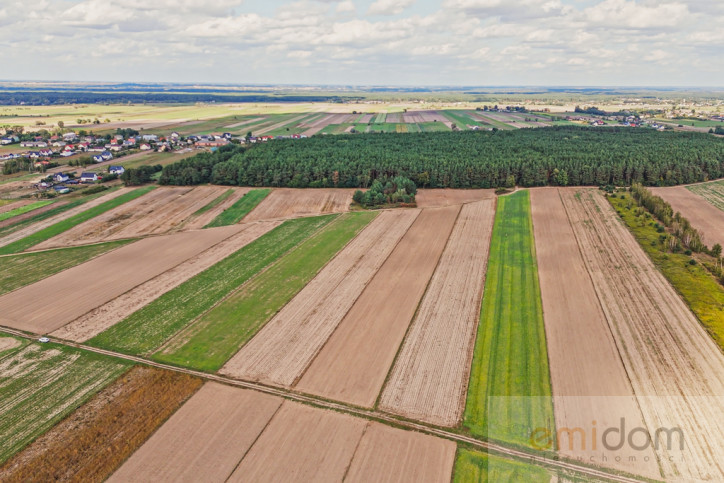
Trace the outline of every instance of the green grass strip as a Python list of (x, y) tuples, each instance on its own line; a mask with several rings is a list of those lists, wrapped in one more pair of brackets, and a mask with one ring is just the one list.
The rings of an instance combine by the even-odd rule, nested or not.
[(58, 235), (80, 224), (147, 193), (156, 187), (154, 186), (146, 186), (126, 193), (87, 210), (72, 216), (55, 224), (19, 240), (0, 248), (0, 255), (11, 254), (21, 252)]
[(652, 225), (652, 218), (636, 217), (637, 204), (627, 193), (623, 199), (618, 196), (608, 198), (611, 203), (636, 239), (655, 265), (683, 298), (689, 307), (718, 345), (724, 350), (724, 289), (701, 264), (689, 265), (691, 257), (681, 253), (670, 253), (660, 240), (660, 235)]
[(97, 196), (95, 195), (94, 196), (75, 199), (65, 204), (58, 203), (58, 206), (53, 207), (47, 211), (36, 214), (26, 219), (13, 222), (9, 225), (0, 229), (0, 237), (3, 237), (32, 224), (46, 219), (76, 207)]
[(153, 352), (172, 336), (227, 295), (315, 232), (335, 219), (336, 215), (302, 218), (288, 221), (199, 274), (183, 283), (90, 340), (88, 344), (131, 354), (144, 354)]
[(0, 257), (0, 264), (3, 268), (0, 272), (0, 295), (4, 294), (35, 282), (82, 263), (90, 259), (130, 242), (132, 240), (123, 240), (94, 245), (66, 248)]
[(0, 222), (11, 218), (34, 210), (48, 205), (54, 201), (47, 200), (45, 201), (40, 201), (23, 206), (0, 214)]
[(30, 343), (0, 354), (0, 406), (3, 412), (0, 421), (0, 465), (81, 405), (131, 367), (129, 362), (54, 344), (43, 345)]
[(256, 189), (248, 192), (240, 199), (231, 206), (218, 215), (215, 219), (205, 226), (205, 228), (231, 225), (239, 222), (250, 212), (270, 193), (271, 189)]
[(478, 437), (485, 437), (523, 446), (530, 446), (531, 433), (538, 428), (546, 428), (554, 432), (554, 423), (548, 360), (537, 267), (534, 248), (529, 196), (528, 191), (519, 191), (511, 195), (499, 198), (490, 249), (490, 254), (481, 313), (481, 320), (476, 341), (463, 425)]
[(708, 183), (687, 186), (688, 190), (702, 197), (711, 204), (724, 212), (724, 182), (720, 181)]
[(173, 339), (168, 347), (154, 356), (155, 360), (205, 371), (216, 371), (232, 356), (321, 270), (328, 261), (352, 239), (376, 216), (372, 212), (359, 212), (342, 215), (335, 223), (330, 224), (283, 257), (266, 271), (253, 279), (239, 291), (211, 310), (186, 331), (177, 336), (178, 343)]
[(521, 462), (489, 455), (481, 452), (460, 448), (457, 453), (454, 469), (453, 483), (470, 483), (474, 482), (485, 483), (489, 481), (496, 482), (534, 482), (547, 483), (551, 481), (551, 475), (546, 469)]
[(233, 189), (229, 189), (218, 197), (200, 209), (191, 216), (195, 217), (205, 213), (210, 210), (216, 207), (230, 196), (231, 196), (234, 191)]

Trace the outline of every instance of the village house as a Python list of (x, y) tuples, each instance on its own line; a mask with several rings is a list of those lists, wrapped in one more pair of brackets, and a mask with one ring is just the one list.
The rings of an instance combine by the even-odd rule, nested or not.
[(57, 183), (63, 183), (68, 181), (69, 180), (69, 176), (61, 172), (59, 173), (55, 173), (53, 176), (53, 181)]
[(92, 183), (98, 181), (98, 176), (96, 173), (90, 172), (85, 172), (81, 174), (80, 181), (83, 183)]
[(111, 174), (122, 175), (125, 171), (124, 167), (122, 166), (110, 166), (109, 169), (109, 173)]

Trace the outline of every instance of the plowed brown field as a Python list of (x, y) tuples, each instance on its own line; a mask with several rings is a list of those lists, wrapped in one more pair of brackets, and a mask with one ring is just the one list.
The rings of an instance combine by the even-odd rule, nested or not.
[(370, 407), (374, 404), (412, 318), (446, 244), (460, 207), (452, 207), (423, 210), (388, 259), (365, 289), (296, 386), (299, 390), (362, 406)]
[(494, 190), (488, 189), (473, 189), (469, 190), (449, 189), (422, 189), (417, 192), (416, 198), (417, 206), (421, 208), (436, 207), (462, 204), (495, 198)]
[(225, 365), (221, 372), (228, 375), (277, 385), (290, 386), (298, 379), (338, 325), (418, 215), (418, 210), (384, 211), (351, 242), (290, 302), (245, 346)]
[(161, 234), (180, 229), (183, 224), (194, 213), (222, 194), (227, 188), (202, 186), (194, 188), (158, 188), (147, 194), (96, 217), (38, 245), (38, 249), (84, 244), (117, 239), (131, 238), (155, 234)]
[(4, 205), (0, 205), (0, 214), (8, 212), (34, 202), (34, 200), (28, 199), (23, 199), (25, 200), (20, 200), (9, 203)]
[(274, 219), (283, 219), (328, 213), (348, 212), (354, 190), (342, 189), (300, 189), (282, 188), (274, 190), (250, 213), (244, 218), (243, 222)]
[(420, 483), (450, 483), (456, 452), (455, 443), (419, 433), (397, 429), (371, 421), (356, 451), (345, 480), (349, 482), (401, 482), (406, 481)]
[(380, 401), (380, 408), (412, 419), (416, 419), (442, 426), (453, 426), (457, 424), (464, 408), (467, 385), (474, 346), (474, 338), (478, 324), (491, 234), (495, 212), (495, 199), (464, 205), (449, 240), (400, 352)]
[[(9, 234), (4, 237), (0, 238), (0, 247), (4, 246), (33, 234), (57, 223), (105, 202), (113, 199), (126, 193), (132, 189), (129, 188), (122, 188), (112, 192), (89, 201), (74, 208), (70, 209), (51, 217), (33, 224)], [(43, 244), (34, 246), (34, 249), (41, 249)]]
[[(580, 252), (574, 233), (557, 189), (542, 188), (530, 190), (533, 222), (552, 385), (556, 428), (583, 428), (590, 434), (594, 420), (600, 428), (617, 427), (622, 416), (633, 427), (643, 426), (643, 419), (622, 361)], [(563, 437), (560, 449), (563, 454), (593, 462), (622, 470), (655, 478), (661, 477), (652, 449), (633, 453), (629, 449), (608, 453), (606, 463), (600, 457), (600, 450), (594, 450), (589, 443), (584, 449), (578, 442), (571, 448), (569, 438)]]
[(713, 205), (700, 196), (692, 192), (685, 187), (681, 186), (676, 187), (656, 188), (649, 188), (654, 194), (661, 197), (671, 205), (675, 212), (680, 212), (682, 216), (688, 219), (693, 227), (701, 232), (702, 236), (702, 241), (710, 248), (717, 243), (724, 246), (724, 212)]
[(582, 254), (639, 403), (648, 431), (654, 435), (659, 428), (681, 428), (685, 442), (684, 450), (680, 452), (678, 442), (671, 447), (662, 443), (657, 450), (665, 477), (687, 480), (724, 480), (724, 466), (720, 460), (724, 450), (724, 419), (721, 412), (724, 407), (724, 356), (676, 292), (648, 258), (607, 201), (597, 190), (570, 190), (561, 190), (563, 200), (581, 249)]
[(280, 409), (230, 477), (229, 482), (244, 481), (265, 482), (270, 481), (289, 482), (293, 481), (304, 482), (338, 482), (342, 480), (366, 426), (367, 421), (344, 414), (315, 408), (286, 400)]
[(193, 482), (197, 481), (224, 482), (230, 475), (282, 404), (282, 399), (264, 394), (208, 382), (148, 440), (108, 481), (112, 482), (145, 481)]
[(240, 226), (217, 228), (144, 239), (110, 252), (92, 260), (0, 297), (0, 325), (38, 333), (51, 332), (97, 307), (104, 304), (140, 284), (170, 269), (240, 231)]
[(239, 226), (240, 232), (148, 281), (117, 297), (105, 304), (92, 310), (52, 333), (55, 337), (78, 342), (83, 342), (102, 332), (148, 304), (157, 298), (245, 246), (279, 225), (282, 221), (269, 221), (242, 225)]

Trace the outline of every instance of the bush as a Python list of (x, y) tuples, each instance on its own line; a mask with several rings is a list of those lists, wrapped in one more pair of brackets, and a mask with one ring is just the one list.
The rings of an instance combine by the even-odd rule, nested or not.
[(404, 177), (398, 176), (393, 178), (388, 179), (383, 182), (379, 180), (375, 180), (369, 190), (365, 193), (358, 189), (353, 196), (353, 200), (365, 207), (371, 207), (380, 206), (386, 204), (409, 203), (414, 203), (417, 190), (415, 183)]

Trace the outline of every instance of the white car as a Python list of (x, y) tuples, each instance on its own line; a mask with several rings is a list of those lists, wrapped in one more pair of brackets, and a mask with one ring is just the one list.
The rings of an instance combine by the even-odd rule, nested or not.
[(42, 337), (38, 339), (38, 342), (42, 343), (46, 343), (50, 342), (50, 339), (47, 337)]

